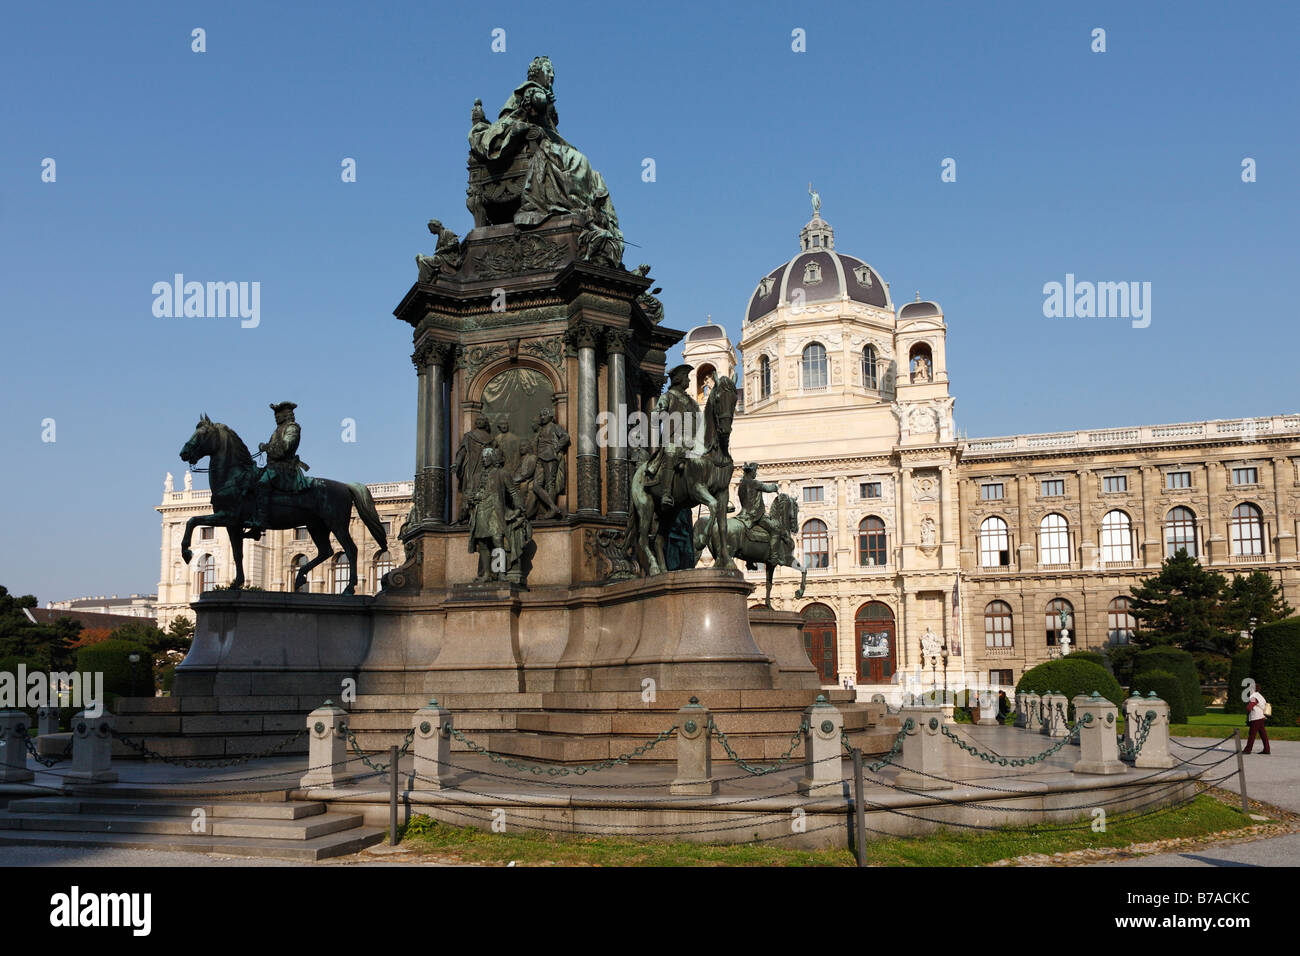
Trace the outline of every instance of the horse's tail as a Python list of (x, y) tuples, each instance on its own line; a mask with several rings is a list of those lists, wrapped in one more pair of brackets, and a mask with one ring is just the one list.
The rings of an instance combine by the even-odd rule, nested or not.
[(353, 503), (363, 523), (378, 543), (383, 551), (388, 549), (387, 536), (372, 497), (367, 487), (361, 483), (354, 482), (347, 485), (351, 492)]

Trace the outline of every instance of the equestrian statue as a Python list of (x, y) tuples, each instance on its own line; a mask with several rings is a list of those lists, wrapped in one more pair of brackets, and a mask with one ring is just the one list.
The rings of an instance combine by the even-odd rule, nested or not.
[(658, 447), (649, 458), (638, 462), (630, 484), (631, 505), (624, 541), (625, 553), (636, 558), (648, 576), (694, 566), (694, 561), (668, 561), (668, 537), (680, 518), (690, 533), (689, 511), (700, 504), (710, 509), (699, 539), (710, 544), (715, 568), (732, 568), (728, 544), (717, 531), (728, 510), (729, 489), (734, 465), (729, 452), (729, 440), (737, 397), (735, 382), (723, 375), (710, 393), (703, 414), (703, 429), (699, 428), (700, 408), (686, 391), (692, 366), (682, 364), (669, 371), (670, 388), (658, 399), (650, 421)]
[(184, 562), (192, 561), (191, 538), (195, 526), (221, 526), (227, 530), (237, 572), (230, 586), (233, 591), (244, 587), (243, 539), (259, 539), (263, 531), (289, 529), (305, 526), (319, 553), (296, 571), (294, 590), (304, 587), (310, 570), (335, 556), (329, 535), (338, 540), (349, 562), (349, 580), (343, 594), (355, 594), (358, 560), (357, 547), (348, 530), (353, 506), (382, 551), (387, 549), (387, 535), (366, 485), (306, 477), (306, 466), (297, 456), (301, 428), (293, 418), (294, 402), (271, 404), (277, 426), (270, 440), (258, 446), (267, 456), (267, 466), (259, 468), (236, 431), (203, 415), (179, 456), (192, 466), (209, 456), (212, 514), (192, 516), (186, 524), (181, 547)]
[[(743, 475), (738, 488), (741, 510), (737, 517), (729, 518), (726, 524), (727, 549), (730, 555), (745, 560), (747, 569), (754, 571), (761, 562), (766, 570), (766, 589), (764, 605), (770, 608), (773, 574), (777, 566), (786, 566), (801, 572), (801, 583), (795, 594), (796, 600), (803, 597), (806, 585), (807, 569), (794, 559), (794, 534), (798, 526), (798, 504), (791, 496), (778, 493), (768, 514), (763, 501), (763, 492), (777, 492), (777, 484), (757, 480), (757, 463), (749, 462), (743, 466)], [(702, 518), (695, 525), (696, 548), (708, 546), (706, 520)]]

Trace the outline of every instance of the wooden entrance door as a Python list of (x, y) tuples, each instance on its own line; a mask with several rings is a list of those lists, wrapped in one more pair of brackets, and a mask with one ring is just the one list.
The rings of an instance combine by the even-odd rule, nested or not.
[(855, 618), (855, 640), (857, 663), (857, 678), (859, 683), (889, 683), (894, 674), (895, 660), (895, 624), (892, 610), (881, 602), (870, 602), (859, 609)]
[(836, 684), (838, 679), (837, 675), (836, 626), (834, 612), (828, 607), (821, 604), (813, 604), (802, 610), (804, 622), (802, 627), (805, 647), (811, 662), (818, 671), (822, 682), (826, 684)]

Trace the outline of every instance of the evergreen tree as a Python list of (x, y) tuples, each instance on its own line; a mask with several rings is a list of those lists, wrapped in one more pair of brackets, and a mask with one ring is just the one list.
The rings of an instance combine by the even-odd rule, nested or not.
[(1235, 575), (1224, 592), (1221, 610), (1221, 622), (1224, 627), (1234, 632), (1252, 629), (1252, 619), (1256, 627), (1289, 617), (1295, 612), (1282, 597), (1281, 591), (1272, 577), (1264, 571), (1256, 570), (1247, 575)]
[(1228, 586), (1224, 575), (1206, 569), (1182, 548), (1176, 554), (1164, 561), (1159, 572), (1132, 589), (1130, 610), (1140, 625), (1133, 638), (1134, 642), (1146, 646), (1176, 644), (1186, 650), (1231, 653), (1236, 649), (1236, 634), (1224, 633), (1219, 599)]

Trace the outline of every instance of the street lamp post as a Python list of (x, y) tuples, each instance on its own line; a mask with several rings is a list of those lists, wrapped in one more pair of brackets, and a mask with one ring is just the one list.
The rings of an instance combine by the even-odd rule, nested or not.
[(131, 695), (133, 698), (136, 694), (136, 679), (137, 665), (141, 659), (139, 653), (132, 653), (127, 657), (130, 664), (130, 675)]

